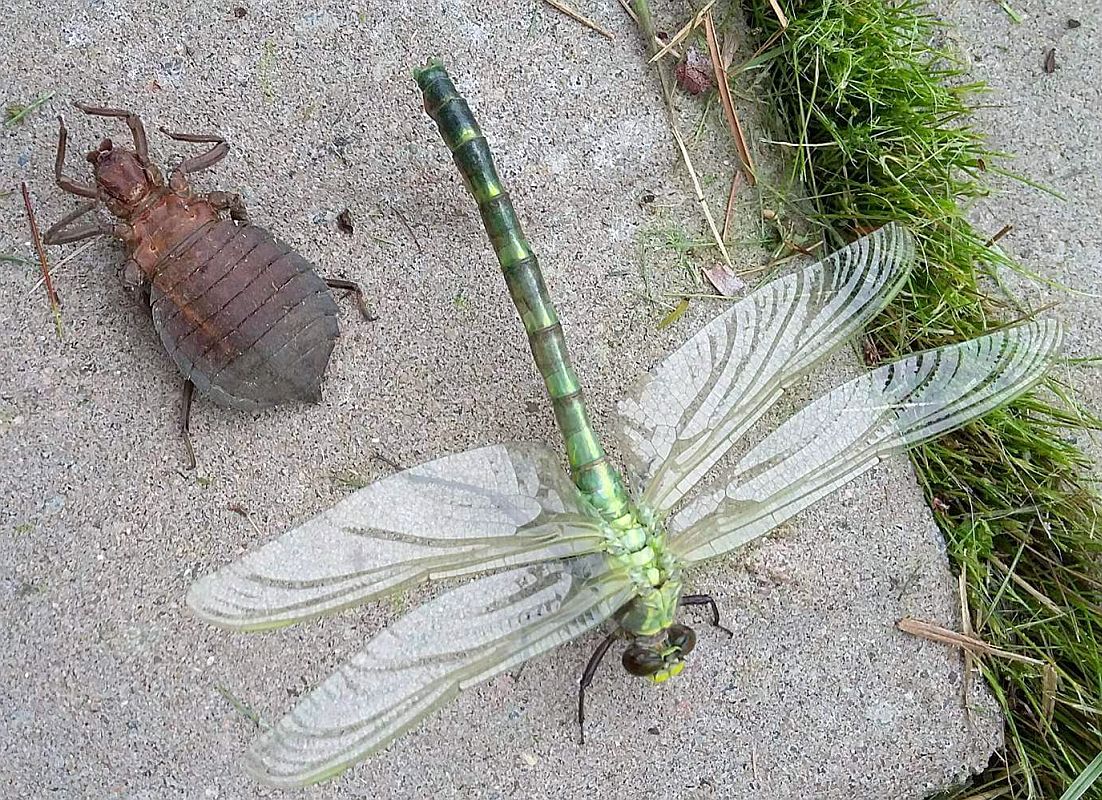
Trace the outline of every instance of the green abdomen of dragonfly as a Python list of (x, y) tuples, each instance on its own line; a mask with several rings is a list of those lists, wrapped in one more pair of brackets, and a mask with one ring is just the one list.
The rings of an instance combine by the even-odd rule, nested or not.
[(524, 235), (510, 199), (499, 178), (488, 144), (467, 104), (439, 63), (432, 62), (414, 75), (424, 95), (425, 109), (435, 122), (478, 208), (512, 297), (525, 328), (536, 365), (544, 380), (564, 442), (575, 483), (607, 523), (618, 525), (633, 511), (617, 471), (612, 467), (590, 423), (578, 378), (571, 364), (563, 332), (536, 259)]
[(660, 522), (647, 515), (642, 517), (636, 513), (632, 513), (629, 520), (622, 521), (620, 526), (610, 524), (607, 535), (606, 553), (614, 569), (621, 569), (627, 572), (636, 588), (637, 595), (621, 612), (619, 624), (627, 632), (638, 637), (653, 636), (673, 624), (682, 589), (680, 561), (668, 550), (665, 528)]

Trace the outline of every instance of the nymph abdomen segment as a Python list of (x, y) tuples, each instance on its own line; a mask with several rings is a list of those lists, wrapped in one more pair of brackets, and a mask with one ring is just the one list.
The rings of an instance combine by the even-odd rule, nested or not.
[(160, 261), (152, 278), (151, 301), (154, 322), (166, 348), (184, 376), (219, 404), (240, 409), (253, 409), (293, 401), (313, 402), (319, 399), (321, 381), (338, 333), (337, 309), (325, 283), (302, 256), (261, 228), (228, 220), (210, 222)]

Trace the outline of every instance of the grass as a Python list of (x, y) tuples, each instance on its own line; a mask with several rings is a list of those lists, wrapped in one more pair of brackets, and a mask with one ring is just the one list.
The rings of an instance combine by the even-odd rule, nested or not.
[(4, 111), (3, 120), (3, 127), (7, 127), (14, 126), (24, 121), (27, 117), (52, 98), (55, 93), (51, 91), (42, 95), (27, 105), (16, 103), (8, 105)]
[[(938, 24), (920, 3), (876, 0), (790, 0), (780, 3), (791, 24), (783, 34), (768, 0), (743, 0), (758, 45), (778, 37), (749, 67), (787, 127), (792, 179), (811, 191), (813, 220), (835, 244), (894, 219), (907, 224), (919, 238), (924, 263), (900, 297), (870, 329), (871, 351), (884, 359), (977, 336), (1022, 315), (1015, 302), (988, 294), (982, 277), (1010, 264), (966, 218), (967, 204), (986, 193), (985, 173), (998, 169), (999, 155), (991, 152), (967, 120), (982, 85), (967, 83), (951, 57), (937, 48)], [(1037, 665), (984, 657), (977, 665), (1006, 717), (1006, 745), (978, 778), (945, 797), (1058, 798), (1079, 780), (1080, 797), (1099, 797), (1097, 756), (1102, 752), (1102, 572), (1102, 539), (1096, 533), (1102, 503), (1091, 475), (1092, 464), (1077, 444), (1087, 430), (1102, 429), (1102, 421), (1072, 401), (1065, 387), (1051, 380), (1046, 387), (950, 436), (914, 451), (911, 458), (944, 535), (955, 571), (963, 573), (973, 633), (996, 647), (1048, 663), (1056, 683)]]

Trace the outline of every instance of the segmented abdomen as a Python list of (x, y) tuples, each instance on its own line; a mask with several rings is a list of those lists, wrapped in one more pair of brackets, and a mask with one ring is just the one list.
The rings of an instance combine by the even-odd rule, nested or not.
[(260, 227), (221, 220), (208, 223), (162, 259), (152, 277), (151, 302), (154, 322), (165, 346), (184, 376), (219, 404), (243, 410), (297, 401), (315, 402), (320, 398), (320, 385), (338, 333), (337, 308), (326, 285), (308, 261)]

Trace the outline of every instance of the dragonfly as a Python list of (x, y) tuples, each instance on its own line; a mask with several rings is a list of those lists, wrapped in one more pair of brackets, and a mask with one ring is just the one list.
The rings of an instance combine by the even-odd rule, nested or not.
[(569, 473), (554, 449), (535, 443), (496, 444), (445, 456), (381, 479), (191, 586), (187, 603), (202, 619), (237, 632), (267, 630), (338, 612), (431, 581), (485, 573), (442, 593), (386, 626), (250, 746), (245, 766), (258, 781), (277, 786), (301, 786), (330, 778), (386, 746), (466, 689), (607, 623), (610, 628), (580, 679), (578, 721), (584, 720), (584, 694), (598, 665), (614, 642), (625, 642), (621, 660), (627, 672), (660, 683), (680, 673), (697, 639), (693, 629), (677, 619), (682, 605), (708, 606), (718, 627), (719, 611), (712, 597), (684, 592), (687, 571), (754, 541), (892, 454), (940, 436), (1010, 401), (1040, 382), (1059, 354), (1062, 330), (1055, 321), (1034, 320), (877, 367), (815, 399), (766, 435), (728, 468), (722, 458), (802, 377), (857, 335), (904, 287), (916, 259), (916, 240), (903, 226), (888, 224), (814, 263), (765, 284), (733, 304), (666, 358), (619, 403), (615, 442), (627, 476), (638, 476), (641, 491), (629, 491), (591, 423), (557, 313), (478, 123), (440, 61), (433, 60), (415, 73), (428, 115), (434, 120), (479, 211), (524, 328), (565, 444)]

